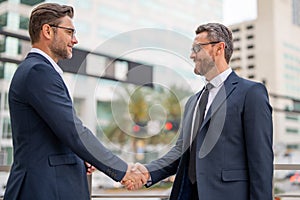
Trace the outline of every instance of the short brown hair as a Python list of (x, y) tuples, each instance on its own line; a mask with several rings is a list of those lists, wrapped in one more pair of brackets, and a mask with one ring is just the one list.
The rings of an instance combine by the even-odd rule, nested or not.
[(35, 7), (31, 13), (31, 14), (29, 22), (29, 34), (31, 39), (31, 43), (34, 44), (34, 43), (39, 41), (40, 37), (40, 32), (43, 25), (49, 23), (55, 25), (59, 25), (60, 21), (60, 18), (67, 16), (68, 16), (73, 19), (74, 12), (73, 7), (65, 5), (61, 5), (54, 3), (45, 3)]

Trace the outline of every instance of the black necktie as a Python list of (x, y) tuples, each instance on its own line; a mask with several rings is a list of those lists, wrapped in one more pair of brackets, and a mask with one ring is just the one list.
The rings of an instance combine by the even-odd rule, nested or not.
[(214, 87), (211, 83), (207, 83), (203, 92), (200, 98), (199, 105), (198, 105), (195, 117), (193, 131), (192, 139), (192, 143), (190, 147), (190, 154), (189, 167), (188, 172), (189, 178), (192, 184), (194, 184), (196, 180), (196, 143), (197, 139), (196, 138), (198, 132), (199, 126), (200, 128), (203, 121), (207, 103), (208, 101), (209, 90)]

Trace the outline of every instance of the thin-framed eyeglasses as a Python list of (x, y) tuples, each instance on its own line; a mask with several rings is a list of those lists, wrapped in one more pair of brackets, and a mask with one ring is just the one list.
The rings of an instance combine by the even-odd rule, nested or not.
[(203, 43), (199, 43), (194, 45), (191, 50), (193, 53), (197, 53), (202, 50), (202, 46), (212, 44), (216, 44), (222, 42), (220, 41), (213, 41), (211, 42)]
[(61, 26), (50, 24), (48, 25), (51, 27), (60, 28), (68, 31), (68, 32), (71, 37), (72, 39), (76, 33), (76, 30), (72, 28)]

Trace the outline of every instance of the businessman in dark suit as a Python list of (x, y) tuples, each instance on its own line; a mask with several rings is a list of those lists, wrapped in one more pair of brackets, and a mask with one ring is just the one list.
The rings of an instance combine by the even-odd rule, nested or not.
[[(267, 91), (263, 84), (243, 79), (236, 75), (228, 65), (233, 51), (232, 32), (222, 24), (215, 23), (203, 24), (197, 28), (190, 58), (195, 62), (194, 73), (205, 76), (206, 88), (189, 98), (185, 106), (185, 111), (183, 116), (180, 135), (175, 146), (164, 156), (145, 166), (136, 163), (136, 168), (142, 170), (146, 175), (151, 177), (146, 186), (150, 186), (167, 177), (176, 173), (176, 177), (171, 194), (170, 200), (186, 200), (190, 199), (209, 200), (272, 200), (273, 159), (272, 140), (272, 109), (269, 103)], [(207, 90), (208, 96), (207, 103), (202, 111), (203, 120), (197, 118), (197, 111)]]
[(14, 151), (14, 160), (4, 196), (4, 200), (86, 200), (90, 199), (86, 174), (87, 170), (84, 161), (88, 162), (116, 181), (130, 180), (141, 185), (146, 181), (143, 177), (130, 171), (130, 166), (103, 146), (97, 139), (90, 130), (85, 127), (76, 115), (73, 109), (72, 101), (62, 77), (62, 71), (57, 64), (58, 60), (72, 58), (72, 47), (77, 43), (74, 26), (72, 21), (73, 15), (73, 8), (52, 3), (46, 3), (38, 6), (32, 11), (29, 24), (29, 32), (33, 48), (17, 69), (12, 80), (9, 92), (9, 102), (12, 128)]

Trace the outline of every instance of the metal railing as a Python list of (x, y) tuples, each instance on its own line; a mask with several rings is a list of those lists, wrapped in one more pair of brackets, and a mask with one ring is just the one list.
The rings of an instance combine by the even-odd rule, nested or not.
[[(169, 198), (169, 194), (133, 194), (127, 193), (129, 194), (91, 194), (91, 199), (113, 198), (119, 198), (117, 199), (126, 198), (156, 198), (167, 199)], [(274, 170), (300, 170), (300, 164), (274, 164)], [(300, 191), (299, 194), (277, 194), (273, 197), (277, 200), (280, 200), (281, 198), (296, 199), (296, 198), (299, 199), (300, 197)], [(10, 170), (10, 166), (0, 166), (0, 172), (9, 172)], [(92, 184), (92, 176), (90, 175), (88, 177), (89, 189), (91, 192)], [(0, 200), (3, 200), (3, 196), (0, 196)]]

